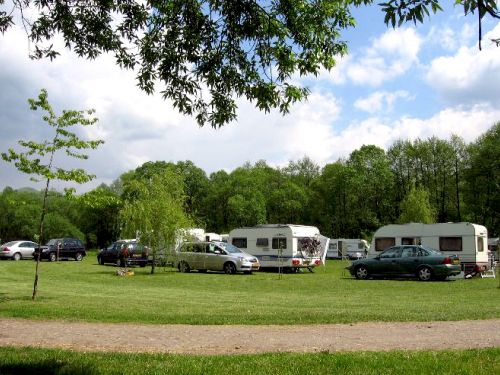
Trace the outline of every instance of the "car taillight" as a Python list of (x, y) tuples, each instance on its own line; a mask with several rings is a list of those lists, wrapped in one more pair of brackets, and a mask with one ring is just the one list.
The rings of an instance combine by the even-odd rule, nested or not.
[(443, 264), (451, 264), (452, 262), (451, 258), (449, 257), (445, 257), (443, 261)]
[(300, 264), (300, 260), (298, 259), (293, 259), (292, 261), (292, 265), (296, 265), (295, 266)]
[(316, 260), (315, 263), (318, 267), (319, 266), (321, 262), (320, 260)]
[(3, 252), (10, 252), (10, 249), (6, 247), (3, 249)]

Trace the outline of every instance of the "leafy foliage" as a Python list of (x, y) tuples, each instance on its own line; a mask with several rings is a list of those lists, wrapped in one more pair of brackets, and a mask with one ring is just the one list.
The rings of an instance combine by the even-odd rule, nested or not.
[[(235, 1), (203, 0), (134, 1), (130, 0), (100, 1), (14, 1), (14, 7), (23, 12), (33, 4), (37, 10), (33, 20), (26, 20), (29, 36), (36, 46), (32, 58), (56, 58), (59, 53), (50, 43), (56, 35), (61, 35), (66, 46), (82, 57), (93, 59), (103, 53), (113, 53), (120, 68), (137, 69), (138, 86), (150, 95), (158, 89), (165, 99), (169, 99), (181, 113), (195, 116), (199, 125), (209, 124), (216, 128), (236, 119), (236, 98), (243, 97), (254, 103), (257, 108), (267, 112), (276, 107), (282, 113), (288, 113), (291, 104), (305, 97), (309, 91), (292, 83), (291, 77), (293, 73), (317, 75), (321, 68), (333, 69), (337, 58), (347, 53), (347, 43), (341, 39), (340, 31), (355, 26), (349, 6), (372, 2), (367, 0), (325, 1), (292, 0), (282, 1), (248, 0)], [(5, 31), (12, 23), (12, 17), (4, 12), (0, 20), (0, 30)]]
[(155, 175), (148, 179), (140, 178), (128, 181), (126, 187), (129, 193), (129, 198), (124, 201), (120, 214), (122, 229), (122, 235), (126, 238), (134, 238), (138, 233), (141, 243), (151, 247), (153, 258), (153, 266), (151, 272), (154, 273), (155, 267), (155, 262), (158, 251), (168, 249), (176, 243), (181, 229), (191, 227), (191, 222), (183, 209), (185, 198), (182, 177), (167, 169), (161, 174)]
[(401, 211), (399, 222), (403, 224), (406, 223), (424, 223), (429, 224), (435, 222), (434, 216), (435, 216), (429, 201), (429, 194), (425, 189), (419, 188), (415, 188), (410, 190), (403, 200), (400, 205)]

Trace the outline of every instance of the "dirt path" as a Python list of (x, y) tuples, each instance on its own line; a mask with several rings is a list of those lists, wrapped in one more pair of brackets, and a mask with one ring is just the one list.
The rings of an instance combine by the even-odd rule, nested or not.
[(165, 353), (210, 354), (260, 353), (269, 352), (327, 352), (364, 350), (369, 351), (381, 351), (399, 349), (417, 350), (422, 349), (449, 349), (500, 347), (500, 319), (475, 321), (433, 322), (389, 323), (365, 323), (303, 326), (208, 326), (115, 324), (50, 321), (35, 321), (18, 319), (0, 318), (0, 346), (27, 346), (69, 349), (83, 351), (158, 352)]

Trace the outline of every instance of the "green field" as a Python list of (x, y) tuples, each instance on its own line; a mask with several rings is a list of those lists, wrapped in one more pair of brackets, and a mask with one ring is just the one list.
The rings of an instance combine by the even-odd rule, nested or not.
[(461, 351), (413, 352), (400, 351), (376, 353), (369, 352), (347, 353), (287, 354), (238, 355), (232, 356), (198, 356), (151, 354), (83, 353), (55, 350), (0, 348), (0, 374), (36, 374), (81, 375), (114, 374), (187, 374), (191, 375), (220, 374), (272, 374), (276, 375), (287, 374), (361, 374), (365, 375), (414, 374), (472, 374), (498, 374), (500, 370), (500, 349), (465, 350)]
[(40, 267), (40, 278), (38, 298), (34, 303), (31, 299), (35, 261), (0, 261), (0, 316), (36, 319), (54, 319), (109, 322), (126, 322), (190, 324), (296, 324), (345, 323), (363, 321), (412, 321), (486, 319), (500, 317), (500, 292), (497, 279), (477, 279), (426, 283), (413, 280), (377, 280), (359, 281), (352, 278), (342, 269), (348, 262), (328, 261), (327, 266), (318, 268), (315, 273), (284, 274), (281, 280), (276, 273), (259, 272), (252, 275), (229, 275), (213, 273), (202, 274), (195, 272), (184, 274), (172, 269), (158, 269), (156, 274), (150, 276), (150, 268), (134, 268), (135, 276), (116, 277), (116, 267), (97, 265), (95, 254), (91, 253), (83, 262), (63, 261), (56, 263), (43, 262)]

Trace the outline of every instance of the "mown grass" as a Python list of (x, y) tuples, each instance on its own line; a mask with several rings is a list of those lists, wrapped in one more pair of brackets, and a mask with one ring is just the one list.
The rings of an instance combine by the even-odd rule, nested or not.
[(34, 374), (83, 375), (114, 374), (232, 374), (309, 374), (425, 374), (500, 374), (500, 349), (490, 349), (443, 351), (412, 351), (340, 353), (294, 354), (287, 353), (275, 354), (220, 356), (194, 356), (159, 354), (85, 353), (59, 350), (24, 348), (0, 348), (0, 373), (7, 375), (19, 374), (28, 375)]
[(348, 262), (328, 261), (327, 266), (318, 268), (315, 273), (284, 274), (281, 280), (276, 273), (259, 272), (252, 275), (229, 275), (213, 273), (202, 274), (195, 272), (183, 274), (171, 269), (158, 269), (156, 274), (150, 276), (150, 268), (134, 268), (135, 275), (130, 277), (116, 277), (116, 267), (97, 265), (95, 254), (90, 254), (83, 262), (63, 261), (56, 263), (43, 262), (41, 266), (38, 298), (34, 303), (31, 299), (35, 263), (31, 261), (0, 261), (0, 316), (36, 319), (54, 319), (111, 322), (126, 322), (192, 324), (294, 324), (347, 323), (361, 321), (416, 321), (500, 318), (500, 292), (497, 279), (479, 279), (424, 283), (413, 280), (377, 280), (357, 281), (342, 270)]

